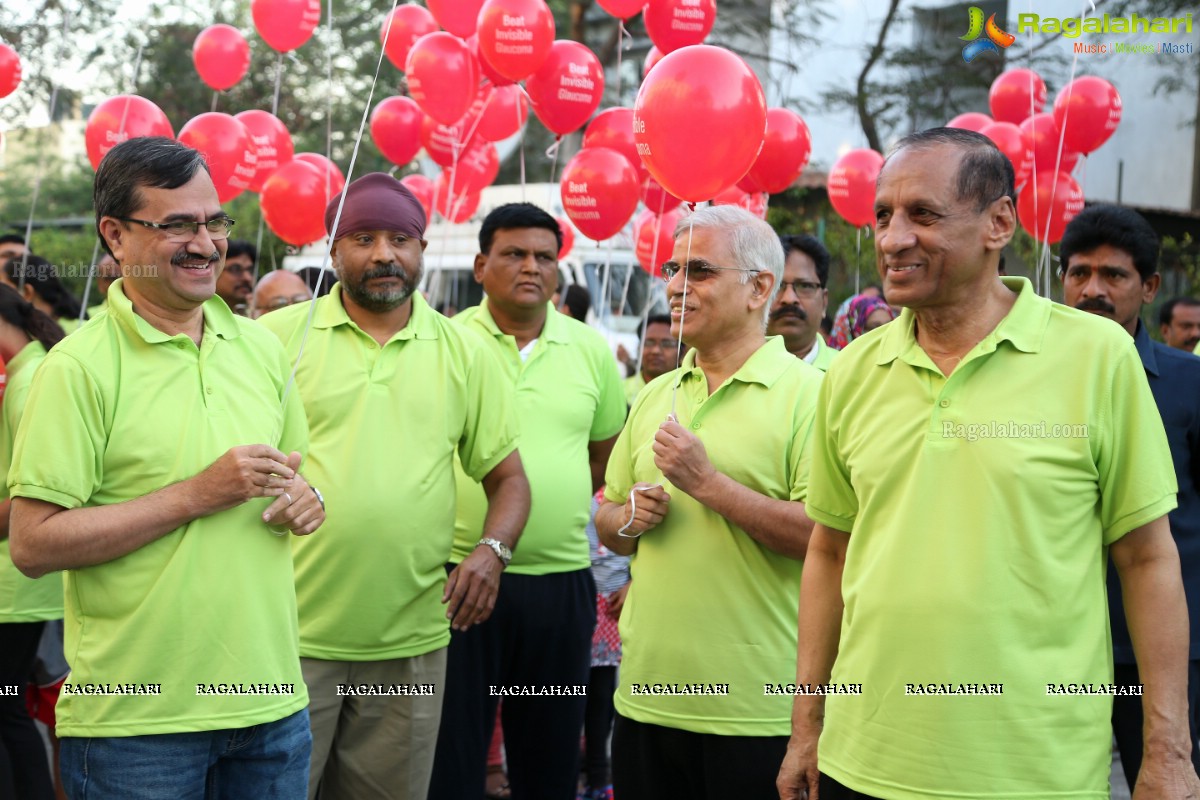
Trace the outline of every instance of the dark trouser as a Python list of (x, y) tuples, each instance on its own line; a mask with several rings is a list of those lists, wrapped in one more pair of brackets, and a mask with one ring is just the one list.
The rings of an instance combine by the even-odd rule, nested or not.
[(687, 798), (691, 800), (779, 800), (775, 781), (786, 751), (788, 737), (727, 736), (698, 733), (638, 722), (617, 714), (613, 742), (613, 759), (614, 796), (620, 800), (668, 800), (672, 798)]
[(27, 686), (33, 673), (37, 650), (44, 622), (0, 623), (0, 799), (41, 800), (54, 797), (54, 790), (42, 740), (26, 708), (25, 697)]
[(613, 698), (616, 687), (617, 666), (592, 666), (588, 685), (584, 732), (586, 749), (585, 764), (588, 786), (592, 788), (601, 788), (611, 783), (608, 752), (608, 741), (612, 731), (615, 712)]
[(820, 772), (818, 790), (820, 800), (877, 800), (877, 798), (850, 789), (824, 774)]
[[(1112, 725), (1126, 779), (1131, 792), (1136, 782), (1143, 756), (1143, 723), (1142, 698), (1138, 696), (1115, 696), (1113, 704)], [(1192, 744), (1192, 763), (1200, 772), (1200, 749), (1197, 742), (1198, 725), (1197, 716), (1200, 710), (1200, 661), (1190, 661), (1188, 672), (1188, 719)], [(1114, 683), (1118, 685), (1136, 685), (1142, 683), (1136, 664), (1114, 664)]]
[[(491, 694), (490, 687), (562, 687), (587, 686), (590, 665), (591, 640), (595, 624), (595, 589), (590, 569), (538, 576), (504, 574), (490, 620), (465, 632), (452, 632), (430, 800), (477, 800), (484, 795), (487, 753), (500, 696)], [(501, 715), (512, 800), (575, 800), (579, 763), (579, 737), (583, 725), (586, 697), (579, 693), (556, 696), (504, 696)]]

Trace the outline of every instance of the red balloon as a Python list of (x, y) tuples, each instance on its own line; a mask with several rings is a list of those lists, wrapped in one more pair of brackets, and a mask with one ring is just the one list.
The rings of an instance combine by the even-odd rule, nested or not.
[(564, 135), (578, 129), (590, 118), (602, 99), (604, 87), (603, 69), (594, 53), (584, 45), (576, 41), (558, 40), (553, 43), (543, 65), (527, 79), (526, 86), (535, 114), (549, 130), (558, 135)]
[(409, 189), (423, 206), (427, 221), (432, 219), (434, 193), (435, 189), (434, 181), (419, 173), (414, 173), (401, 178), (400, 182)]
[(483, 0), (427, 0), (427, 6), (441, 26), (451, 34), (464, 39), (472, 35), (476, 30), (477, 21)]
[(482, 55), (479, 49), (478, 37), (474, 35), (467, 40), (468, 46), (475, 56), (480, 69), (481, 75), (497, 87), (510, 85), (515, 82), (496, 71)]
[(970, 130), (976, 132), (981, 132), (983, 128), (991, 124), (994, 120), (987, 115), (976, 112), (966, 112), (955, 117), (946, 124), (946, 127)]
[(461, 157), (470, 142), (463, 142), (462, 138), (466, 133), (461, 124), (452, 126), (441, 125), (429, 117), (423, 117), (420, 133), (421, 141), (427, 153), (434, 162), (443, 167), (449, 167), (454, 163), (456, 156)]
[(1013, 166), (1015, 176), (1019, 176), (1027, 169), (1026, 160), (1029, 141), (1018, 126), (1010, 122), (994, 122), (979, 132), (992, 140), (1004, 155), (1008, 157)]
[(323, 181), (327, 181), (329, 186), (328, 198), (332, 198), (341, 192), (345, 185), (346, 181), (343, 173), (337, 165), (325, 156), (321, 154), (309, 152), (295, 154), (294, 159), (307, 163), (315, 168)]
[(396, 96), (387, 98), (380, 102), (372, 113), (370, 121), (371, 136), (380, 152), (391, 162), (401, 166), (407, 164), (415, 158), (422, 145), (420, 134), (422, 122), (425, 117), (415, 102), (409, 97)]
[(872, 224), (875, 218), (874, 205), (876, 182), (884, 160), (878, 152), (868, 149), (858, 149), (851, 151), (837, 160), (827, 179), (827, 188), (829, 199), (835, 210), (846, 220), (857, 227)]
[(21, 61), (15, 50), (6, 44), (0, 43), (0, 99), (6, 97), (14, 92), (20, 84), (22, 76)]
[(451, 125), (458, 121), (469, 109), (478, 92), (479, 74), (478, 62), (465, 43), (446, 32), (436, 32), (422, 37), (411, 48), (406, 64), (410, 94), (424, 112), (442, 124)]
[(647, 177), (648, 173), (638, 153), (633, 134), (633, 109), (615, 107), (604, 110), (589, 123), (582, 140), (582, 147), (607, 147), (623, 154), (638, 173), (639, 183)]
[(224, 24), (217, 24), (205, 29), (198, 34), (193, 47), (193, 59), (196, 70), (204, 83), (214, 90), (222, 91), (230, 88), (241, 80), (247, 72), (250, 62), (250, 52), (248, 43), (242, 34), (234, 27)]
[(199, 115), (188, 122), (181, 129), (178, 136), (179, 141), (197, 150), (203, 155), (208, 166), (221, 203), (227, 202), (252, 186), (257, 169), (257, 153), (248, 131), (240, 121), (230, 115), (218, 112), (208, 112)]
[(630, 219), (637, 204), (637, 173), (623, 155), (609, 148), (591, 147), (579, 151), (564, 168), (560, 188), (564, 210), (576, 227), (586, 236), (596, 241), (607, 239), (619, 232)]
[(260, 192), (266, 180), (279, 166), (292, 160), (294, 153), (294, 146), (289, 132), (279, 119), (268, 112), (259, 110), (250, 110), (234, 115), (245, 127), (255, 147), (257, 154), (257, 164), (254, 178), (249, 187), (251, 191)]
[(266, 180), (261, 193), (260, 205), (265, 223), (280, 238), (289, 244), (299, 246), (319, 240), (326, 236), (324, 217), (326, 207), (331, 196), (326, 193), (325, 179), (315, 167), (302, 160), (293, 160), (280, 167)]
[(673, 233), (681, 215), (679, 210), (671, 210), (659, 215), (648, 210), (642, 212), (635, 224), (636, 236), (635, 253), (639, 264), (653, 277), (661, 277), (661, 265), (671, 257), (674, 243)]
[(1062, 170), (1066, 164), (1071, 147), (1063, 147), (1062, 163), (1058, 163), (1061, 132), (1052, 113), (1044, 112), (1028, 118), (1018, 125), (1027, 143), (1024, 173), (1052, 171), (1057, 167)]
[(409, 3), (397, 7), (384, 21), (381, 27), (380, 39), (388, 59), (397, 69), (404, 71), (408, 54), (413, 44), (424, 35), (438, 31), (438, 25), (432, 14), (424, 7)]
[(514, 81), (522, 80), (538, 69), (546, 59), (555, 35), (555, 25), (552, 13), (544, 0), (486, 0), (479, 13), (477, 32), (478, 51), (482, 60), (486, 60), (497, 72)]
[(646, 0), (598, 0), (599, 5), (607, 12), (611, 15), (622, 20), (626, 20), (634, 16), (640, 12), (646, 4)]
[[(699, 44), (666, 55), (644, 79), (635, 103), (634, 136), (640, 157), (653, 177), (673, 195), (692, 202), (709, 199), (725, 188), (737, 182), (753, 165), (762, 147), (767, 115), (766, 101), (759, 80), (741, 58), (726, 49)], [(704, 127), (687, 133), (685, 123)]]
[(1083, 191), (1069, 174), (1048, 170), (1043, 172), (1038, 172), (1035, 179), (1028, 182), (1018, 194), (1017, 209), (1021, 226), (1039, 242), (1056, 243), (1061, 239), (1066, 226), (1084, 207)]
[(657, 47), (652, 45), (647, 54), (644, 64), (642, 73), (644, 78), (656, 64), (660, 61), (664, 54)]
[(481, 112), (475, 135), (484, 141), (497, 142), (516, 134), (524, 124), (528, 117), (528, 104), (519, 86), (512, 85), (486, 88), (491, 93)]
[(321, 0), (252, 0), (251, 5), (252, 15), (256, 30), (271, 48), (280, 52), (287, 52), (297, 49), (308, 41), (320, 21), (321, 9)]
[(794, 183), (808, 162), (811, 152), (811, 135), (806, 125), (798, 114), (788, 109), (771, 107), (767, 112), (766, 128), (762, 150), (753, 165), (739, 184), (746, 191), (754, 193), (778, 193), (784, 191)]
[(555, 217), (562, 234), (562, 245), (559, 250), (557, 259), (562, 260), (569, 254), (573, 247), (575, 236), (574, 229), (568, 220), (561, 217)]
[(477, 143), (467, 149), (460, 158), (456, 166), (452, 168), (453, 188), (456, 193), (477, 193), (494, 182), (499, 170), (499, 158), (495, 145), (491, 143)]
[(1046, 88), (1043, 80), (1035, 71), (1025, 68), (1017, 68), (1002, 73), (994, 81), (989, 92), (989, 106), (995, 121), (1019, 124), (1029, 117), (1042, 111), (1046, 101)]
[(682, 200), (666, 190), (653, 177), (647, 177), (640, 183), (640, 196), (647, 209), (653, 213), (660, 215), (676, 208), (681, 204)]
[(1123, 104), (1120, 95), (1112, 84), (1098, 76), (1085, 76), (1076, 79), (1062, 88), (1056, 98), (1054, 106), (1054, 118), (1063, 132), (1066, 149), (1087, 154), (1096, 150), (1112, 136), (1121, 120)]
[(716, 14), (716, 0), (649, 0), (643, 12), (643, 19), (648, 36), (657, 48), (665, 54), (684, 47), (701, 43), (712, 29)]
[(119, 95), (101, 102), (92, 112), (88, 119), (85, 130), (85, 140), (88, 157), (93, 169), (97, 168), (103, 157), (116, 145), (129, 139), (152, 136), (174, 137), (174, 130), (163, 111), (152, 102), (136, 95)]
[(456, 224), (460, 224), (470, 219), (477, 209), (481, 198), (478, 192), (463, 192), (456, 188), (450, 193), (449, 176), (447, 172), (443, 171), (435, 182), (434, 191), (435, 205), (439, 214), (444, 218)]

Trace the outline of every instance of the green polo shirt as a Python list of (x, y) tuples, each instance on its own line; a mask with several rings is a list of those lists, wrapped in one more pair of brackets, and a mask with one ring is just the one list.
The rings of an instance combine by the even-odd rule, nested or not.
[[(1129, 531), (1163, 516), (1175, 506), (1176, 483), (1164, 429), (1131, 336), (1110, 321), (1039, 298), (1025, 278), (1002, 278), (1018, 296), (1008, 315), (945, 377), (915, 340), (913, 312), (854, 341), (833, 364), (822, 388), (815, 426), (809, 517), (850, 534), (841, 586), (845, 606), (833, 682), (862, 684), (862, 696), (828, 696), (819, 753), (822, 771), (860, 793), (899, 800), (934, 797), (1011, 798), (1107, 798), (1109, 789), (1111, 696), (1068, 694), (1070, 685), (1111, 685), (1113, 674), (1105, 580), (1108, 546)], [(969, 688), (999, 684), (1003, 694), (981, 694)]]
[(627, 406), (632, 406), (639, 392), (646, 386), (646, 381), (640, 371), (622, 381), (622, 386), (624, 393)]
[[(7, 538), (0, 542), (0, 622), (35, 622), (63, 618), (63, 580), (60, 574), (50, 574), (37, 579), (26, 578), (13, 564), (9, 554), (9, 542)], [(46, 351), (40, 342), (32, 340), (7, 364), (7, 387), (0, 410), (0, 468), (7, 474), (12, 462), (13, 446), (17, 428), (25, 408), (34, 372), (46, 355)], [(9, 498), (6, 484), (0, 488), (0, 500)]]
[(817, 353), (815, 359), (810, 363), (815, 367), (825, 373), (834, 359), (840, 352), (827, 344), (822, 335), (818, 332), (815, 342)]
[[(770, 551), (723, 517), (669, 484), (655, 465), (652, 445), (656, 431), (672, 410), (672, 386), (678, 378), (677, 419), (700, 439), (715, 469), (757, 492), (776, 499), (801, 500), (807, 486), (810, 433), (822, 374), (787, 352), (780, 337), (772, 337), (710, 396), (707, 381), (691, 350), (679, 370), (653, 380), (637, 398), (607, 466), (605, 498), (623, 504), (634, 482), (662, 483), (671, 498), (665, 521), (641, 537), (631, 565), (633, 580), (620, 621), (623, 656), (615, 702), (618, 713), (640, 722), (710, 734), (746, 736), (788, 736), (791, 704), (764, 695), (764, 685), (794, 681), (797, 646), (797, 612), (802, 562)], [(647, 693), (648, 686), (726, 685), (728, 695), (664, 695)]]
[[(299, 667), (298, 638), (289, 536), (276, 536), (260, 518), (272, 498), (261, 498), (191, 522), (126, 555), (106, 563), (65, 572), (65, 654), (80, 693), (63, 692), (56, 707), (59, 736), (123, 736), (239, 728), (281, 719), (305, 707), (308, 697)], [(110, 288), (108, 312), (56, 345), (36, 373), (18, 433), (8, 484), (11, 495), (38, 499), (69, 509), (126, 502), (200, 473), (234, 446), (266, 443), (286, 453), (308, 449), (303, 406), (294, 393), (283, 403), (290, 367), (277, 340), (250, 320), (236, 319), (217, 296), (203, 305), (204, 331), (200, 348), (186, 335), (168, 336), (135, 314), (119, 280)]]
[[(531, 489), (531, 512), (507, 572), (532, 576), (590, 568), (591, 560), (585, 528), (590, 514), (592, 486), (588, 454), (588, 442), (607, 440), (619, 432), (624, 422), (626, 407), (616, 363), (604, 338), (590, 327), (554, 310), (550, 303), (544, 327), (527, 359), (523, 361), (512, 336), (503, 334), (492, 317), (486, 299), (453, 319), (479, 335), (515, 393), (521, 458)], [(457, 563), (470, 554), (481, 536), (487, 504), (482, 489), (458, 468), (458, 503), (452, 561)]]
[(317, 299), (305, 343), (309, 303), (296, 304), (259, 318), (259, 322), (281, 338), (292, 361), (304, 346), (296, 372), (296, 387), (304, 403), (310, 427), (310, 452), (305, 475), (323, 492), (329, 513), (320, 535), (293, 539), (302, 656), (332, 660), (381, 660), (416, 656), (448, 645), (450, 637), (442, 596), (453, 537), (456, 499), (454, 460), (457, 453), (474, 486), (516, 448), (516, 424), (511, 400), (512, 388), (479, 338), (434, 311), (418, 293), (413, 296), (411, 319), (382, 347), (348, 317), (338, 283), (328, 296)]

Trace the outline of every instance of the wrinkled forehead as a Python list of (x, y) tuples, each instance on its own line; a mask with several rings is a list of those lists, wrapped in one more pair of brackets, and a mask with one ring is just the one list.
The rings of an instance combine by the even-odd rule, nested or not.
[(876, 183), (876, 205), (892, 206), (914, 202), (943, 206), (952, 205), (957, 202), (957, 182), (960, 164), (964, 153), (958, 148), (944, 144), (926, 144), (909, 146), (892, 154), (883, 165)]

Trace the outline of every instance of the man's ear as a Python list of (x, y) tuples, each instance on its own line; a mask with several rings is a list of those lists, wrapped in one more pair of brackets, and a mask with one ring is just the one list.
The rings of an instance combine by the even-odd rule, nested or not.
[(120, 221), (112, 217), (101, 217), (98, 227), (99, 232), (108, 246), (118, 263), (123, 262), (123, 253), (127, 244), (126, 236), (129, 232), (128, 228)]
[(473, 272), (475, 280), (478, 284), (482, 285), (485, 265), (488, 257), (484, 254), (480, 253), (475, 256), (473, 267)]
[(988, 249), (999, 251), (1014, 237), (1017, 223), (1017, 217), (1015, 208), (1011, 199), (1006, 196), (993, 201), (986, 212), (988, 216), (988, 226), (985, 236), (985, 241)]
[(775, 275), (767, 269), (753, 275), (751, 281), (752, 289), (750, 303), (750, 307), (755, 310), (759, 310), (770, 300), (775, 284)]
[(1143, 293), (1142, 302), (1147, 305), (1152, 303), (1160, 287), (1161, 281), (1161, 276), (1157, 271), (1154, 274), (1142, 282)]

